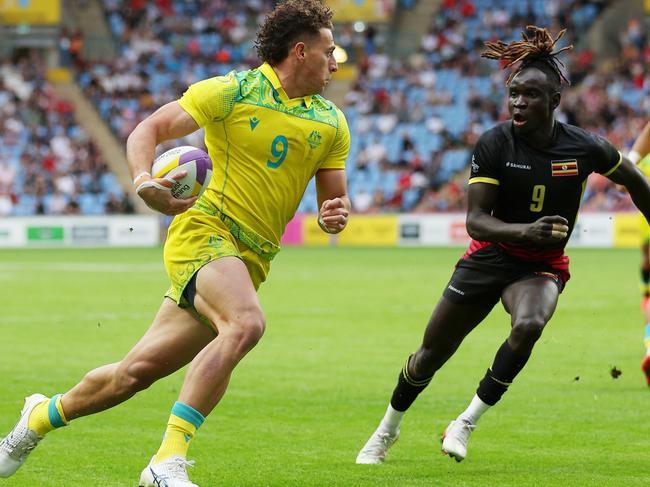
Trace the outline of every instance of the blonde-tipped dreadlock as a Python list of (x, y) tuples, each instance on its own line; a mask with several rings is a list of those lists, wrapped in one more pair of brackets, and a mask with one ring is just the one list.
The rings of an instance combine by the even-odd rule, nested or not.
[(521, 61), (520, 67), (509, 74), (505, 84), (509, 84), (512, 79), (518, 72), (534, 63), (540, 63), (548, 65), (557, 75), (560, 81), (570, 85), (569, 81), (564, 75), (560, 67), (565, 68), (565, 65), (556, 57), (562, 52), (573, 48), (573, 44), (553, 52), (557, 42), (565, 35), (566, 29), (560, 30), (555, 40), (547, 29), (529, 25), (522, 33), (523, 41), (514, 41), (508, 44), (500, 40), (493, 42), (484, 42), (487, 49), (480, 56), (490, 59), (507, 61), (504, 70)]

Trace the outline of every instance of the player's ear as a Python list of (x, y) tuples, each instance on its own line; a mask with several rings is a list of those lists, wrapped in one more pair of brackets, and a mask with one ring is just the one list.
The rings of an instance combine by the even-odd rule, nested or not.
[(293, 49), (293, 53), (296, 58), (301, 61), (304, 60), (305, 56), (305, 52), (306, 46), (304, 42), (298, 42), (294, 45)]
[(553, 92), (551, 95), (551, 104), (552, 110), (554, 110), (559, 106), (561, 99), (561, 93), (559, 92)]

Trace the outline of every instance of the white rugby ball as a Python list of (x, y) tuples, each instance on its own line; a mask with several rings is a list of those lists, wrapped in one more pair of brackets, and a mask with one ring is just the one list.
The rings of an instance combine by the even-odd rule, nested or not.
[(172, 176), (178, 172), (183, 171), (187, 171), (186, 175), (175, 183), (171, 190), (172, 195), (176, 198), (183, 199), (201, 195), (209, 185), (212, 175), (212, 162), (208, 154), (201, 149), (191, 146), (180, 146), (169, 150), (157, 157), (154, 161), (151, 173), (153, 178), (161, 178), (165, 176)]

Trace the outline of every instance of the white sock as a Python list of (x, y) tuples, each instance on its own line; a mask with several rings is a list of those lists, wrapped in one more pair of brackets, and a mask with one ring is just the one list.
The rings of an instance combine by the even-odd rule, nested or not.
[(385, 414), (378, 428), (393, 435), (399, 430), (399, 426), (406, 411), (397, 411), (389, 404)]
[(479, 397), (475, 394), (472, 400), (466, 410), (459, 415), (458, 419), (467, 422), (471, 424), (476, 424), (483, 413), (488, 410), (491, 406), (482, 401)]

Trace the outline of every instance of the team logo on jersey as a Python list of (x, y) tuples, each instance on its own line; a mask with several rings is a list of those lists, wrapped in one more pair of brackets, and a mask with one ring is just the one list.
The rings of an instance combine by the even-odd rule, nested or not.
[(260, 121), (257, 117), (254, 116), (249, 118), (250, 123), (251, 131), (255, 130), (256, 126), (258, 125)]
[(473, 153), (471, 161), (471, 169), (472, 173), (476, 173), (479, 171), (479, 167), (478, 163), (475, 162), (475, 156)]
[(576, 159), (569, 159), (565, 160), (551, 160), (551, 172), (553, 177), (560, 176), (574, 176), (578, 175), (578, 165)]
[(312, 149), (316, 149), (321, 143), (321, 134), (317, 131), (315, 130), (311, 132), (311, 133), (307, 139), (307, 143), (309, 144)]

